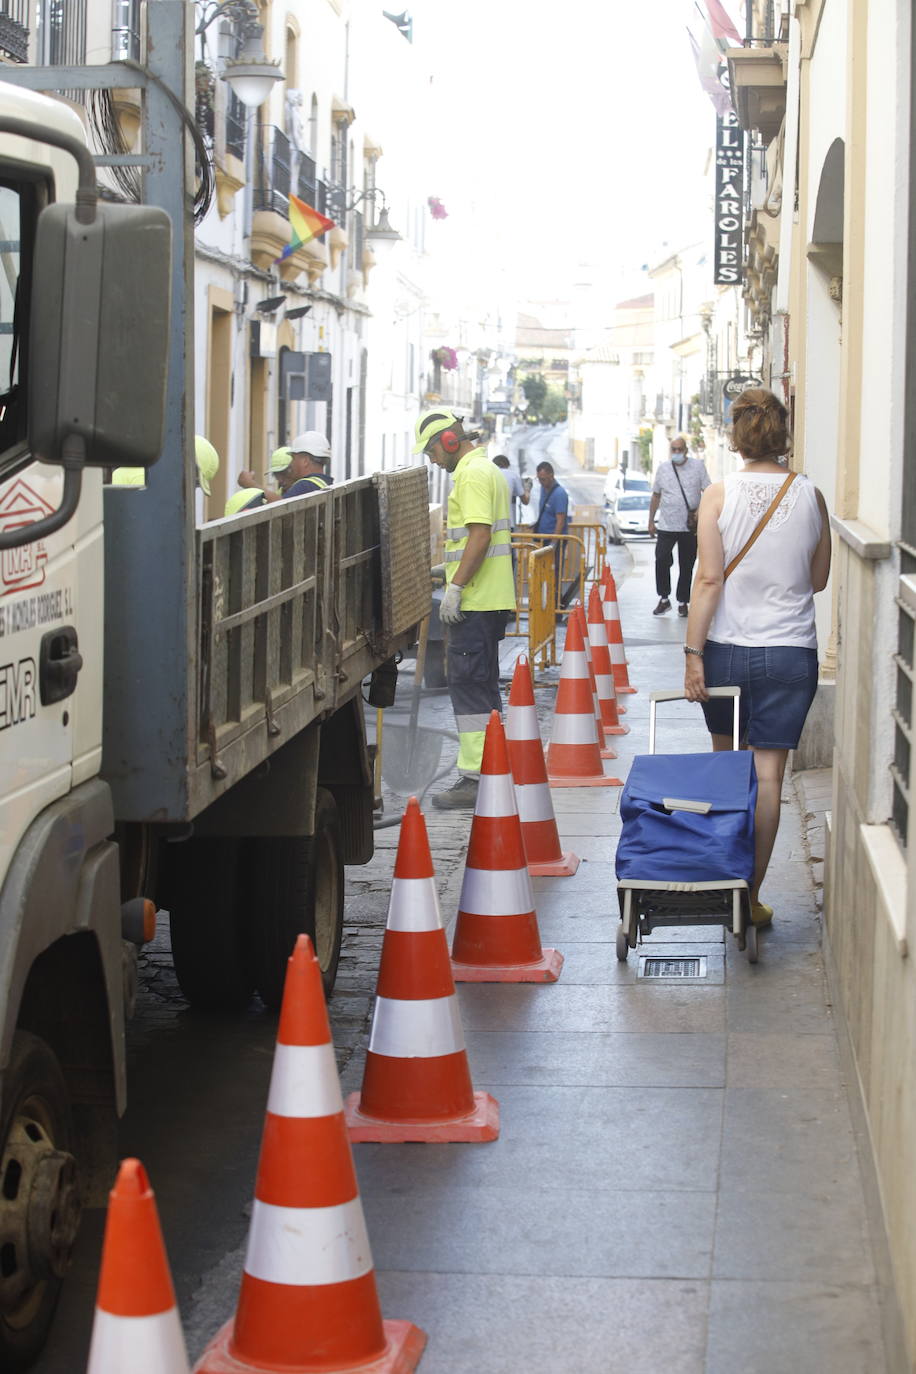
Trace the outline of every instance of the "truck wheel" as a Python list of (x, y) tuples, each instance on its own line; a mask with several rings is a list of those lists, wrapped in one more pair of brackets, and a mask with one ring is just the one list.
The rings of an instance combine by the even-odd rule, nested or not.
[(248, 840), (247, 849), (249, 885), (249, 935), (257, 989), (266, 1005), (274, 1011), (280, 1007), (288, 960), (298, 935), (306, 932), (314, 942), (326, 995), (331, 994), (336, 976), (343, 929), (344, 903), (344, 872), (338, 814), (333, 795), (319, 787), (316, 802), (315, 833), (310, 837), (271, 837)]
[(173, 963), (181, 990), (193, 1008), (213, 1014), (242, 1011), (250, 1002), (256, 985), (244, 941), (244, 905), (239, 895), (238, 870), (239, 841), (233, 838), (203, 837), (165, 846), (166, 886), (164, 894), (169, 909)]
[(45, 1343), (79, 1226), (80, 1203), (75, 1161), (71, 1151), (71, 1128), (68, 1095), (59, 1062), (46, 1042), (29, 1032), (16, 1031), (9, 1065), (3, 1076), (3, 1114), (0, 1129), (0, 1370), (23, 1371), (33, 1363)]

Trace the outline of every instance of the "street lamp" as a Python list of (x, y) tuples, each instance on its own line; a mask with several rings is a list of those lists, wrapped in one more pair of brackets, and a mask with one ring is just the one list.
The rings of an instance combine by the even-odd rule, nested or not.
[(226, 18), (232, 21), (236, 38), (237, 50), (234, 57), (226, 57), (219, 75), (230, 87), (239, 100), (250, 110), (259, 108), (268, 97), (275, 83), (284, 78), (278, 61), (266, 58), (263, 45), (263, 28), (259, 21), (259, 13), (253, 0), (205, 0), (201, 19), (195, 30), (205, 46), (205, 32), (217, 18)]
[(353, 198), (345, 203), (344, 209), (347, 213), (366, 200), (371, 201), (374, 213), (376, 197), (381, 200), (381, 208), (377, 213), (372, 226), (366, 230), (365, 236), (367, 244), (372, 250), (377, 260), (388, 256), (391, 250), (402, 238), (399, 232), (391, 226), (384, 192), (379, 187), (371, 186), (357, 193), (356, 188), (349, 188)]

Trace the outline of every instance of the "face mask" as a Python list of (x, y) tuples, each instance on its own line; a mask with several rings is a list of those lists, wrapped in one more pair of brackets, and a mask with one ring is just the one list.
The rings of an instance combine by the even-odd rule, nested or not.
[(671, 456), (672, 460), (675, 464), (679, 465), (686, 461), (687, 455), (685, 452), (672, 452)]

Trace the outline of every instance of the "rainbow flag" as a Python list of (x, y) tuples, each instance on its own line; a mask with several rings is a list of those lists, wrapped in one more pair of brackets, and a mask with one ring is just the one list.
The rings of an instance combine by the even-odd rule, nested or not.
[(296, 196), (291, 194), (289, 198), (289, 217), (291, 229), (291, 242), (274, 262), (280, 262), (295, 252), (302, 246), (335, 226), (335, 222), (321, 214)]

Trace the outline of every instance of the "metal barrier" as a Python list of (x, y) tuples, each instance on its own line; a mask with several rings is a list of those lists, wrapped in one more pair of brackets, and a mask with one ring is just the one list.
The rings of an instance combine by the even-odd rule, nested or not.
[(533, 668), (542, 670), (557, 663), (556, 640), (556, 610), (555, 559), (550, 546), (530, 551), (525, 559), (519, 558), (519, 567), (527, 561), (528, 631), (529, 661)]
[(548, 546), (554, 549), (554, 581), (555, 585), (554, 606), (557, 615), (568, 615), (568, 607), (577, 599), (584, 599), (585, 576), (587, 567), (585, 539), (578, 534), (544, 535), (526, 532), (514, 535), (512, 542), (513, 548), (520, 552), (518, 562), (522, 577), (517, 596), (518, 605), (527, 604), (527, 555), (533, 549)]
[(607, 532), (604, 524), (596, 520), (581, 520), (574, 519), (569, 527), (570, 533), (575, 534), (582, 538), (585, 546), (586, 585), (599, 580), (603, 574), (607, 556)]

